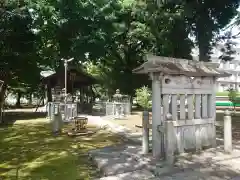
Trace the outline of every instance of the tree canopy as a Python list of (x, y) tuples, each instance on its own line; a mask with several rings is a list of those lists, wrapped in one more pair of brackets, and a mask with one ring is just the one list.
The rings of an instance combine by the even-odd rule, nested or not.
[[(234, 17), (238, 13), (239, 0), (206, 1), (202, 0), (184, 1), (161, 1), (149, 0), (145, 1), (139, 0), (135, 1), (131, 0), (74, 0), (70, 1), (66, 0), (57, 1), (51, 0), (27, 0), (15, 1), (2, 1), (0, 11), (0, 64), (1, 72), (0, 79), (5, 81), (6, 85), (11, 88), (27, 88), (33, 90), (37, 88), (41, 77), (39, 73), (43, 70), (56, 70), (62, 67), (63, 65), (60, 59), (64, 58), (75, 57), (72, 63), (80, 68), (86, 68), (88, 72), (93, 73), (93, 67), (95, 68), (94, 75), (101, 79), (101, 86), (108, 90), (110, 94), (119, 89), (124, 93), (130, 95), (134, 95), (135, 89), (141, 86), (149, 84), (148, 77), (131, 74), (132, 70), (144, 62), (144, 54), (149, 52), (159, 55), (191, 59), (191, 51), (195, 44), (199, 49), (200, 60), (209, 61), (210, 52), (218, 34)], [(195, 41), (190, 38), (191, 36), (195, 37)], [(91, 65), (91, 71), (88, 69)]]

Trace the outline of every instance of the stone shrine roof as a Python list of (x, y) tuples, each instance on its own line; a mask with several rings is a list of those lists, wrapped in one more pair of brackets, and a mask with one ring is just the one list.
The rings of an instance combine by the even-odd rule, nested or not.
[(174, 75), (183, 75), (193, 77), (205, 76), (222, 77), (227, 77), (232, 75), (226, 72), (227, 71), (219, 70), (218, 68), (218, 64), (209, 62), (205, 62), (190, 60), (173, 58), (169, 57), (156, 56), (152, 55), (146, 55), (147, 61), (137, 68), (133, 70), (134, 73), (143, 74), (148, 73), (161, 72), (165, 74)]

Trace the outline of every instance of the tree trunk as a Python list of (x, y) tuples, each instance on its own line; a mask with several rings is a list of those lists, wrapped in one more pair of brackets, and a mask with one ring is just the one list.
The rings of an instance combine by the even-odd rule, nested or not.
[(40, 106), (44, 106), (44, 97), (42, 97), (40, 101)]
[(29, 99), (28, 104), (31, 105), (32, 105), (32, 93), (29, 93), (29, 97), (28, 101)]
[(46, 92), (47, 90), (47, 102), (52, 102), (52, 94), (51, 89), (47, 84)]
[(3, 111), (3, 106), (5, 98), (5, 94), (7, 87), (7, 86), (5, 83), (0, 90), (0, 123), (4, 122), (3, 121), (3, 113), (2, 115)]
[(17, 98), (16, 107), (20, 107), (21, 106), (21, 102), (20, 102), (22, 95), (22, 93), (21, 92), (17, 92)]
[(207, 62), (210, 61), (210, 55), (211, 47), (210, 43), (212, 39), (213, 35), (211, 31), (207, 26), (206, 28), (206, 22), (203, 21), (204, 18), (207, 19), (209, 18), (208, 15), (207, 11), (206, 14), (202, 14), (203, 17), (196, 22), (196, 40), (198, 45), (199, 51), (199, 61), (203, 61)]

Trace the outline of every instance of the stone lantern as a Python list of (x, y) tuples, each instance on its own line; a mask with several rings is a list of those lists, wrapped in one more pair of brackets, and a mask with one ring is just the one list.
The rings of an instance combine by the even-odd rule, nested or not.
[(124, 95), (120, 94), (120, 90), (118, 89), (117, 89), (115, 94), (113, 95), (114, 105), (115, 108), (114, 109), (115, 118), (122, 118), (124, 116), (122, 104), (122, 102), (121, 104), (123, 96)]

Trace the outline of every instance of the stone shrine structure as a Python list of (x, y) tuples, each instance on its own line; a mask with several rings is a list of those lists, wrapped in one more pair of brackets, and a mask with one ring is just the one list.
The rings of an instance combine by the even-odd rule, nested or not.
[[(154, 157), (165, 157), (172, 160), (174, 156), (174, 153), (182, 153), (188, 150), (201, 150), (203, 147), (216, 146), (216, 139), (215, 120), (216, 116), (215, 93), (216, 79), (219, 77), (228, 77), (230, 74), (220, 70), (216, 64), (207, 62), (198, 62), (189, 60), (147, 55), (147, 61), (132, 72), (136, 73), (147, 74), (151, 77), (152, 83), (152, 151)], [(169, 98), (171, 102), (169, 105)], [(169, 117), (169, 113), (172, 115)], [(178, 106), (178, 101), (180, 102)]]
[(123, 118), (131, 113), (131, 104), (128, 96), (126, 95), (121, 94), (119, 89), (117, 89), (115, 94), (113, 95), (112, 100), (111, 102), (106, 102), (106, 115), (109, 116), (114, 116), (115, 119), (119, 119)]

